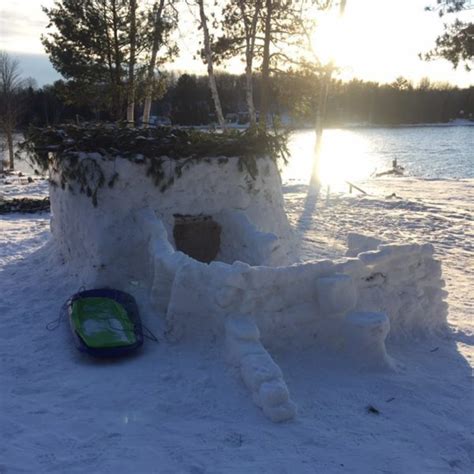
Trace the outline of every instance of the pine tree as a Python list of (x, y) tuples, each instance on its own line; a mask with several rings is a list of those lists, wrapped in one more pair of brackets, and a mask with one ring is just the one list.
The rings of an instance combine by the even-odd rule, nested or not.
[[(153, 76), (150, 81), (150, 67), (146, 67), (152, 56), (155, 43), (156, 19), (155, 13), (157, 2), (152, 6), (133, 0), (58, 0), (52, 8), (43, 8), (50, 21), (48, 34), (42, 36), (42, 41), (55, 69), (77, 88), (89, 91), (100, 90), (108, 104), (109, 111), (116, 120), (123, 120), (126, 116), (132, 123), (136, 97), (136, 84), (144, 79), (146, 71), (148, 80), (148, 90), (153, 90), (154, 73), (155, 65), (161, 63), (176, 54), (176, 49), (169, 39), (169, 34), (176, 25), (176, 19), (160, 21), (158, 49), (154, 52)], [(163, 58), (156, 59), (160, 48), (164, 50)], [(167, 7), (172, 8), (172, 0), (166, 0)], [(96, 101), (96, 95), (92, 92), (90, 102)]]
[[(444, 33), (437, 37), (434, 48), (429, 52), (420, 55), (422, 59), (429, 60), (443, 58), (451, 62), (454, 68), (457, 68), (461, 63), (468, 72), (473, 68), (474, 46), (474, 23), (471, 21), (465, 21), (466, 17), (462, 19), (456, 17), (453, 22), (444, 24)], [(429, 6), (425, 9), (429, 11), (437, 11), (440, 17), (447, 15), (458, 14), (464, 11), (474, 8), (471, 2), (464, 0), (437, 0), (436, 6)]]

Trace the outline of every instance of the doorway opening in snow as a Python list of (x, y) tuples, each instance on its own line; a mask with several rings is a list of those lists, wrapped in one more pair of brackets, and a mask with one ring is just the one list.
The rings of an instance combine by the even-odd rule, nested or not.
[(221, 236), (221, 227), (211, 216), (205, 215), (184, 215), (174, 214), (175, 222), (173, 230), (173, 235), (176, 247), (176, 249), (201, 262), (209, 263), (215, 259), (220, 250)]

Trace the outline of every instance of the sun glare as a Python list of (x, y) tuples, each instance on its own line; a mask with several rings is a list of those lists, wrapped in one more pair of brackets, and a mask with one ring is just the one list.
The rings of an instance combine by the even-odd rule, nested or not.
[[(343, 190), (347, 188), (346, 181), (355, 181), (367, 179), (374, 170), (374, 164), (370, 156), (370, 144), (360, 134), (346, 130), (326, 130), (324, 134), (319, 171), (320, 178), (323, 185), (329, 186), (334, 190)], [(309, 184), (314, 158), (314, 146), (315, 134), (308, 131), (295, 134), (289, 144), (292, 158), (283, 172), (283, 180), (287, 183)]]
[(344, 54), (345, 42), (344, 38), (343, 19), (333, 16), (327, 16), (321, 19), (316, 30), (313, 35), (312, 40), (312, 47), (319, 60), (324, 64), (332, 62), (337, 64)]
[(367, 154), (367, 143), (360, 135), (346, 130), (331, 130), (325, 132), (322, 148), (320, 167), (320, 178), (323, 184), (333, 187), (343, 185), (345, 181), (354, 181), (364, 179), (368, 177), (372, 171)]

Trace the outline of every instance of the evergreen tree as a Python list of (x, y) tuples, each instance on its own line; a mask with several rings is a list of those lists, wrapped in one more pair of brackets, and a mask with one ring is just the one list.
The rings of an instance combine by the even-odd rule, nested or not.
[[(456, 69), (460, 64), (464, 66), (466, 70), (470, 71), (473, 67), (474, 47), (474, 23), (471, 21), (467, 21), (457, 18), (451, 23), (444, 24), (444, 33), (436, 39), (435, 46), (432, 50), (424, 54), (420, 55), (423, 59), (428, 60), (439, 58), (443, 58), (451, 62)], [(472, 3), (465, 0), (437, 0), (436, 6), (431, 6), (427, 7), (427, 11), (438, 11), (440, 17), (449, 14), (455, 14), (473, 8)]]
[[(136, 0), (58, 0), (52, 8), (43, 8), (50, 21), (48, 26), (51, 30), (48, 34), (42, 36), (42, 41), (54, 67), (66, 79), (85, 91), (92, 91), (97, 88), (102, 89), (111, 114), (117, 120), (125, 118), (125, 108), (129, 104), (128, 118), (132, 119), (132, 108), (135, 102), (136, 82), (144, 77), (146, 65), (152, 55), (156, 19), (153, 14), (155, 7), (145, 6), (138, 8)], [(168, 33), (177, 25), (170, 21), (166, 29), (166, 33), (161, 36), (162, 41), (159, 46), (164, 47), (169, 39)], [(167, 48), (164, 55), (167, 59), (175, 53), (175, 48)], [(89, 98), (91, 102), (96, 100), (96, 94), (92, 94)]]

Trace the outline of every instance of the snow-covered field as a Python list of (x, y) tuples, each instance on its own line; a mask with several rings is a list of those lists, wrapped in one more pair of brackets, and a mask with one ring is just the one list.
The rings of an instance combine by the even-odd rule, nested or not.
[[(474, 305), (473, 224), (474, 180), (421, 180), (407, 178), (358, 182), (371, 196), (332, 194), (315, 201), (308, 198), (305, 185), (289, 185), (284, 188), (288, 216), (297, 233), (304, 259), (343, 256), (347, 232), (354, 231), (376, 236), (389, 241), (431, 241), (442, 261), (449, 296), (451, 337), (391, 343), (388, 351), (405, 367), (397, 373), (360, 373), (317, 350), (273, 353), (300, 411), (295, 421), (273, 425), (253, 403), (236, 372), (224, 363), (221, 339), (200, 343), (170, 345), (163, 340), (161, 323), (155, 315), (143, 314), (144, 322), (159, 336), (160, 344), (147, 341), (140, 355), (115, 362), (97, 362), (81, 355), (74, 349), (65, 320), (54, 332), (47, 331), (46, 324), (57, 317), (65, 299), (79, 289), (54, 254), (49, 239), (49, 214), (12, 214), (0, 216), (0, 473), (266, 473), (470, 473), (474, 471), (473, 421)], [(2, 185), (0, 192), (7, 196), (46, 194), (45, 184), (21, 185)], [(368, 405), (376, 408), (380, 414), (369, 412)]]

